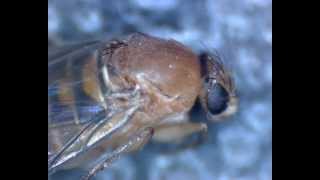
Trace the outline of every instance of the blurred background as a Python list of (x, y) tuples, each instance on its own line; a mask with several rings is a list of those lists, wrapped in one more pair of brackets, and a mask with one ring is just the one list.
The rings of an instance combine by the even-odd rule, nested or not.
[[(107, 39), (139, 31), (155, 36), (175, 39), (190, 47), (196, 52), (203, 50), (217, 50), (226, 64), (232, 69), (236, 83), (237, 91), (240, 98), (240, 108), (238, 113), (226, 121), (209, 125), (209, 136), (206, 142), (201, 146), (172, 154), (161, 153), (158, 148), (154, 148), (152, 144), (147, 145), (143, 150), (135, 154), (123, 157), (113, 165), (111, 169), (99, 173), (95, 179), (134, 180), (175, 180), (179, 179), (196, 180), (272, 180), (272, 0), (156, 0), (127, 0), (117, 1), (95, 0), (48, 0), (48, 37), (61, 43), (74, 42), (96, 39)], [(81, 172), (76, 170), (58, 173), (53, 177), (57, 179), (79, 179)], [(197, 110), (198, 116), (203, 116)]]

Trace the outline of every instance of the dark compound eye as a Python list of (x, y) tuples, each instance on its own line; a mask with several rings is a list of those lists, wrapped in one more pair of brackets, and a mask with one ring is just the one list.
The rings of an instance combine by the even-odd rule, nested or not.
[(208, 94), (208, 102), (207, 100), (209, 110), (212, 115), (216, 115), (222, 112), (226, 109), (228, 104), (229, 98), (228, 92), (219, 84), (215, 84)]

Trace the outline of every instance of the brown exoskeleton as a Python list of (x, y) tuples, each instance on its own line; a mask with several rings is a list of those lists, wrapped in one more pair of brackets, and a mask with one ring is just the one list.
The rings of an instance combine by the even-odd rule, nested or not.
[(190, 122), (188, 113), (198, 97), (207, 115), (207, 119), (215, 121), (232, 114), (236, 111), (237, 100), (232, 79), (219, 60), (212, 56), (205, 54), (198, 56), (185, 46), (173, 40), (166, 40), (139, 33), (135, 33), (119, 40), (113, 40), (106, 42), (91, 42), (62, 49), (50, 50), (48, 57), (48, 173), (51, 174), (59, 169), (64, 169), (87, 165), (91, 168), (85, 179), (89, 179), (98, 171), (110, 165), (112, 161), (118, 158), (121, 153), (136, 151), (151, 139), (156, 142), (175, 142), (193, 133), (206, 132), (207, 128), (206, 123), (196, 123)]

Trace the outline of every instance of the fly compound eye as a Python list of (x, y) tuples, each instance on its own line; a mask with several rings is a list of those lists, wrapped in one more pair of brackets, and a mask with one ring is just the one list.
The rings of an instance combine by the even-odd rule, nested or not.
[(208, 109), (212, 116), (213, 115), (217, 115), (223, 112), (227, 109), (229, 100), (229, 95), (225, 88), (218, 83), (209, 89), (207, 103)]

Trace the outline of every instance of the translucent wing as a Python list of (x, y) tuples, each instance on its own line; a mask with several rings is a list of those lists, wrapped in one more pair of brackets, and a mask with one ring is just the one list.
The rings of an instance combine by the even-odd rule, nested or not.
[[(110, 52), (117, 47), (118, 42), (111, 41), (109, 44), (103, 44), (99, 42), (92, 42), (65, 47), (56, 49), (48, 48), (48, 143), (48, 170), (50, 174), (62, 164), (73, 159), (89, 149), (103, 139), (110, 137), (111, 134), (124, 126), (131, 118), (134, 113), (140, 107), (137, 105), (131, 105), (126, 108), (122, 108), (108, 111), (106, 105), (105, 97), (107, 93), (108, 89), (103, 82), (102, 72), (98, 62), (100, 54), (99, 49), (104, 48), (105, 52)], [(107, 123), (106, 128), (103, 132), (99, 131)], [(98, 135), (93, 137), (99, 130)], [(113, 118), (116, 113), (117, 118)]]
[(48, 159), (54, 156), (73, 138), (78, 136), (86, 125), (88, 124), (100, 114), (105, 111), (105, 107), (99, 81), (99, 68), (97, 65), (98, 50), (101, 43), (97, 42), (89, 42), (87, 43), (79, 44), (58, 48), (48, 48), (48, 143)]
[(102, 110), (103, 106), (102, 102), (103, 100), (99, 82), (99, 69), (97, 66), (97, 50), (100, 45), (100, 42), (90, 42), (88, 43), (78, 44), (61, 48), (49, 49), (48, 50), (48, 118), (49, 124), (54, 126), (63, 123), (72, 122), (76, 121), (76, 123), (83, 122), (89, 119), (93, 115)]

